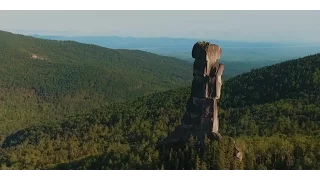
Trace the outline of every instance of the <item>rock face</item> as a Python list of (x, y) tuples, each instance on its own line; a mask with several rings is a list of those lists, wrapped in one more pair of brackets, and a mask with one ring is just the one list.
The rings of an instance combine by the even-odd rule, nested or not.
[(222, 82), (222, 76), (224, 69), (224, 65), (217, 62), (220, 58), (222, 54), (222, 49), (217, 45), (206, 42), (198, 42), (193, 46), (192, 55), (195, 59), (193, 67), (193, 79), (191, 92), (191, 96), (187, 102), (186, 113), (182, 121), (184, 127), (193, 127), (196, 129), (208, 132), (208, 131), (213, 133), (217, 136), (220, 136), (218, 132), (219, 128), (218, 109), (218, 102), (220, 98)]
[(31, 57), (33, 59), (38, 59), (38, 56), (34, 54), (32, 54)]
[(217, 45), (206, 42), (197, 42), (193, 47), (192, 52), (192, 56), (195, 60), (193, 66), (193, 80), (191, 90), (191, 95), (187, 102), (186, 111), (182, 120), (182, 125), (178, 127), (162, 142), (158, 145), (171, 144), (181, 144), (186, 143), (189, 139), (190, 135), (196, 136), (198, 140), (202, 141), (206, 135), (211, 138), (220, 139), (221, 137), (219, 133), (218, 102), (220, 98), (222, 82), (222, 76), (224, 69), (224, 65), (217, 62), (220, 58), (222, 54), (222, 49)]
[[(218, 105), (221, 93), (222, 80), (222, 76), (224, 69), (224, 65), (218, 62), (222, 54), (222, 49), (217, 45), (206, 42), (198, 42), (193, 47), (192, 52), (192, 56), (195, 60), (193, 66), (193, 80), (191, 90), (191, 95), (187, 102), (186, 111), (182, 120), (182, 125), (177, 127), (165, 140), (158, 144), (158, 147), (168, 145), (173, 146), (175, 145), (182, 146), (187, 143), (191, 135), (197, 138), (201, 144), (206, 136), (214, 140), (220, 140), (221, 136), (219, 130)], [(242, 153), (239, 147), (234, 143), (234, 155), (238, 160), (242, 161)]]
[(31, 57), (33, 59), (43, 60), (47, 60), (47, 58), (40, 57), (35, 54), (32, 54)]

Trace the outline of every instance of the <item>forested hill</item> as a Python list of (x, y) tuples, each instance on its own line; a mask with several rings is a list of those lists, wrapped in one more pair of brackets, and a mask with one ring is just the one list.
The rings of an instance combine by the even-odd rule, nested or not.
[(259, 69), (252, 70), (251, 72), (240, 75), (227, 81), (224, 87), (224, 94), (222, 102), (224, 107), (239, 107), (249, 105), (268, 103), (283, 99), (298, 99), (302, 101), (319, 102), (320, 100), (320, 54), (315, 54), (300, 59), (292, 60), (266, 67)]
[[(191, 68), (189, 64), (175, 58), (167, 57), (141, 51), (131, 50), (114, 50), (92, 45), (78, 43), (71, 41), (62, 41), (44, 40), (31, 37), (13, 34), (6, 32), (0, 31), (0, 77), (1, 75), (0, 83), (1, 87), (11, 88), (11, 87), (32, 89), (30, 88), (38, 88), (50, 96), (61, 96), (82, 91), (86, 91), (89, 93), (98, 93), (109, 99), (115, 99), (133, 97), (140, 95), (144, 95), (153, 92), (166, 90), (184, 85), (191, 80)], [(36, 58), (31, 58), (32, 54), (36, 55)]]
[(62, 41), (46, 40), (0, 31), (0, 136), (32, 125), (61, 119), (66, 116), (70, 116), (80, 113), (84, 113), (95, 108), (100, 108), (113, 101), (134, 98), (156, 92), (164, 91), (188, 85), (191, 81), (192, 75), (192, 66), (181, 60), (175, 58), (167, 57), (141, 51), (131, 50), (117, 50), (109, 49), (93, 45), (83, 44), (70, 41)]
[[(219, 112), (220, 124), (220, 133), (224, 136), (221, 142), (212, 142), (205, 140), (205, 151), (200, 151), (194, 144), (194, 139), (190, 138), (190, 142), (185, 149), (162, 151), (155, 148), (156, 144), (167, 136), (178, 126), (185, 111), (185, 106), (190, 93), (190, 88), (184, 88), (150, 95), (133, 100), (111, 104), (106, 108), (70, 118), (61, 123), (51, 123), (50, 125), (36, 126), (22, 130), (9, 136), (4, 137), (0, 155), (1, 169), (46, 169), (50, 168), (59, 169), (320, 169), (320, 121), (320, 103), (314, 99), (319, 98), (317, 86), (311, 86), (319, 83), (319, 54), (260, 69), (234, 78), (226, 82), (222, 94), (221, 104), (224, 104)], [(296, 96), (297, 88), (302, 86), (305, 82), (298, 79), (290, 83), (286, 82), (296, 77), (303, 78), (312, 75), (313, 78), (303, 96)], [(245, 155), (241, 163), (237, 162), (233, 157), (233, 145), (228, 136), (233, 137)], [(259, 90), (263, 83), (272, 85), (273, 81), (269, 82), (275, 74), (279, 77), (277, 82), (279, 86), (286, 89), (277, 88), (265, 89), (255, 92), (249, 88)], [(250, 97), (250, 92), (260, 94), (262, 98), (268, 95), (278, 93), (279, 97), (253, 102), (255, 97)], [(235, 94), (238, 90), (230, 85), (236, 87), (247, 86), (249, 93)], [(245, 102), (245, 97), (249, 99), (248, 104), (240, 103), (232, 104), (233, 100), (241, 99)], [(286, 73), (286, 68), (297, 73)], [(257, 78), (266, 79), (266, 81), (254, 80)], [(253, 81), (244, 77), (252, 77)], [(287, 93), (279, 93), (283, 91)]]

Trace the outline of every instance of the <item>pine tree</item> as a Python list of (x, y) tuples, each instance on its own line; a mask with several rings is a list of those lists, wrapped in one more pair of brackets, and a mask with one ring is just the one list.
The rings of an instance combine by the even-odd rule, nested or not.
[(196, 158), (194, 164), (195, 162), (194, 166), (196, 170), (200, 170), (201, 168), (201, 163), (200, 159), (198, 155), (196, 155)]
[(161, 170), (165, 170), (164, 164), (161, 164)]

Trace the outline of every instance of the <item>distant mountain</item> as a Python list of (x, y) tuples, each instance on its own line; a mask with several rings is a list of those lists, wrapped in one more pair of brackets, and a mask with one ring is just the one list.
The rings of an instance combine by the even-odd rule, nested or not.
[(227, 79), (251, 70), (285, 61), (289, 59), (294, 59), (303, 57), (312, 54), (318, 53), (320, 48), (320, 44), (305, 44), (283, 43), (256, 42), (234, 41), (200, 39), (184, 38), (170, 38), (166, 37), (156, 38), (140, 38), (128, 37), (106, 36), (43, 36), (35, 35), (33, 36), (46, 39), (63, 40), (71, 40), (79, 42), (98, 45), (104, 47), (116, 49), (134, 49), (146, 51), (162, 55), (170, 56), (185, 60), (191, 63), (195, 60), (191, 56), (192, 48), (195, 42), (205, 40), (217, 44), (222, 47), (223, 51), (221, 62), (224, 63), (226, 68), (224, 74)]
[(180, 57), (184, 57), (185, 60), (191, 58), (190, 53), (195, 42), (204, 40), (212, 42), (217, 44), (223, 48), (234, 48), (267, 47), (273, 47), (282, 46), (286, 44), (272, 43), (268, 43), (246, 42), (234, 41), (214, 40), (202, 39), (180, 38), (170, 38), (166, 37), (156, 38), (139, 38), (129, 37), (107, 36), (47, 36), (33, 35), (34, 37), (46, 39), (57, 40), (64, 40), (62, 41), (70, 40), (79, 42), (83, 43), (99, 45), (99, 46), (116, 49), (137, 49), (160, 54), (171, 55)]
[[(298, 58), (317, 53), (320, 48), (320, 44), (305, 44), (283, 43), (261, 42), (231, 41), (224, 40), (206, 39), (178, 38), (170, 38), (166, 37), (154, 38), (140, 38), (128, 37), (106, 36), (48, 36), (34, 35), (34, 37), (56, 40), (71, 40), (83, 43), (99, 45), (99, 46), (116, 49), (135, 49), (142, 50), (154, 53), (176, 57), (188, 61), (192, 61), (191, 52), (194, 43), (198, 41), (208, 41), (217, 44), (222, 47), (223, 51), (222, 61), (225, 62), (230, 61), (234, 62), (241, 61), (251, 61), (270, 65), (285, 60)], [(256, 68), (261, 66), (256, 66)]]
[[(194, 60), (191, 56), (192, 48), (195, 42), (196, 42), (202, 39), (174, 38), (138, 38), (128, 37), (106, 36), (44, 36), (34, 35), (34, 37), (46, 39), (66, 41), (71, 40), (83, 43), (93, 44), (104, 47), (116, 49), (133, 49), (146, 51), (163, 55), (170, 56), (185, 60), (191, 64)], [(262, 47), (274, 47), (284, 45), (286, 44), (266, 43), (257, 43), (243, 42), (231, 41), (211, 40), (209, 41), (220, 45), (223, 49), (223, 55), (221, 61), (226, 67), (224, 74), (226, 79), (245, 72), (248, 72), (252, 69), (274, 64), (280, 62), (282, 58), (277, 58), (272, 56), (272, 52), (262, 52), (265, 51)], [(262, 48), (260, 49), (252, 49), (252, 47), (257, 48)], [(255, 54), (251, 51), (257, 52)]]
[[(200, 41), (204, 41), (205, 39), (181, 38), (171, 38), (167, 37), (151, 38), (140, 38), (130, 37), (108, 36), (49, 36), (33, 35), (33, 37), (46, 39), (57, 40), (71, 40), (80, 42), (93, 44), (105, 47), (123, 49), (121, 48), (128, 49), (143, 49), (166, 48), (172, 48), (177, 49), (188, 48), (192, 48), (194, 42)], [(219, 40), (209, 39), (211, 40), (206, 39), (207, 41), (211, 41), (224, 47), (268, 47), (272, 46), (272, 47), (288, 45), (283, 43), (270, 43), (266, 42), (266, 43), (253, 42), (235, 41)]]

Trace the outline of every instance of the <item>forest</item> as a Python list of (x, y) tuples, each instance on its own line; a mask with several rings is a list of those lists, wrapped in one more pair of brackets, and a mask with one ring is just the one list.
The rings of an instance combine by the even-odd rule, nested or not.
[[(156, 148), (156, 145), (169, 135), (180, 124), (190, 92), (190, 87), (188, 86), (163, 92), (157, 92), (134, 98), (109, 103), (103, 107), (95, 106), (96, 108), (69, 116), (63, 116), (61, 120), (54, 121), (48, 116), (43, 120), (46, 122), (17, 129), (1, 136), (0, 169), (7, 169), (169, 169), (197, 169), (201, 170), (210, 169), (320, 169), (320, 103), (319, 99), (320, 69), (320, 53), (302, 58), (285, 62), (255, 70), (232, 78), (224, 82), (221, 101), (221, 107), (219, 113), (221, 133), (223, 137), (221, 141), (213, 141), (206, 138), (202, 147), (197, 146), (197, 138), (191, 136), (188, 143), (183, 148)], [(243, 161), (239, 161), (234, 158), (233, 139), (244, 153)], [(39, 103), (39, 108), (45, 108), (42, 102), (47, 104), (49, 109), (51, 104), (42, 99), (38, 95), (35, 102)], [(2, 127), (10, 126), (10, 122), (2, 123)]]
[[(115, 50), (87, 44), (83, 44), (70, 41), (58, 41), (44, 40), (22, 35), (13, 34), (8, 32), (0, 31), (0, 136), (4, 136), (21, 129), (34, 125), (45, 123), (52, 121), (59, 121), (65, 117), (88, 112), (92, 109), (101, 108), (115, 101), (131, 99), (156, 92), (161, 92), (185, 86), (191, 82), (192, 74), (192, 67), (183, 61), (175, 58), (167, 57), (141, 51), (131, 50)], [(39, 58), (31, 58), (34, 54)]]

